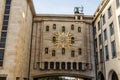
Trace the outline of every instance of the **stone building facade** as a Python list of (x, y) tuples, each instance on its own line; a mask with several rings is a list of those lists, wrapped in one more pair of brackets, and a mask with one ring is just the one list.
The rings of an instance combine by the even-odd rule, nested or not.
[(120, 49), (119, 51), (120, 43), (120, 35), (119, 37), (120, 31), (120, 0), (103, 0), (99, 6), (97, 10), (93, 16), (85, 15), (81, 12), (77, 11), (74, 15), (50, 14), (36, 14), (34, 8), (32, 0), (0, 0), (0, 80), (39, 80), (40, 77), (57, 76), (71, 76), (81, 78), (81, 80), (120, 80), (120, 61), (119, 57)]
[(69, 15), (62, 15), (44, 14), (40, 14), (35, 17), (34, 16), (33, 33), (32, 43), (31, 70), (31, 76), (34, 78), (38, 78), (42, 76), (44, 77), (45, 76), (63, 75), (74, 76), (89, 79), (93, 79), (94, 77), (94, 67), (93, 48), (93, 41), (91, 37), (93, 37), (92, 34), (92, 20), (93, 18), (94, 17), (81, 14)]
[(120, 63), (119, 65), (120, 61), (120, 48), (119, 50), (120, 46), (120, 0), (103, 0), (103, 1), (100, 5), (95, 13), (93, 22), (94, 30), (94, 35), (95, 33), (94, 37), (95, 47), (96, 63), (96, 73), (98, 78), (96, 79), (105, 80), (119, 80), (120, 78)]

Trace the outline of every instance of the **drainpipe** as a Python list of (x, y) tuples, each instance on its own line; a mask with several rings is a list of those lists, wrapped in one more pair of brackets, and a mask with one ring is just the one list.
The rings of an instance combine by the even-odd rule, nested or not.
[(30, 68), (31, 63), (31, 59), (32, 49), (32, 43), (33, 31), (33, 26), (34, 22), (33, 21), (33, 17), (32, 20), (32, 27), (31, 32), (31, 36), (30, 49), (30, 53), (29, 58), (29, 62), (28, 75), (28, 80), (30, 80), (30, 70), (31, 66)]

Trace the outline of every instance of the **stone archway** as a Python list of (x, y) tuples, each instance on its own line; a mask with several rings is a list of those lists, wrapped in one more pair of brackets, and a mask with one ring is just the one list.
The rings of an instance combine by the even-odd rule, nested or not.
[(98, 80), (105, 80), (104, 76), (102, 72), (99, 72), (98, 75)]
[(117, 73), (113, 70), (112, 69), (109, 73), (108, 79), (111, 80), (119, 80), (118, 77)]

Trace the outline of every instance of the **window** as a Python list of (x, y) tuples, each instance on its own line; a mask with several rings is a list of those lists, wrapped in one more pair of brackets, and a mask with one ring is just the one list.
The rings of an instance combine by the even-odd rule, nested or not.
[(49, 26), (46, 26), (46, 31), (49, 31)]
[(65, 32), (65, 26), (62, 26), (62, 32)]
[(100, 20), (98, 23), (98, 30), (100, 30)]
[(110, 6), (108, 9), (108, 17), (109, 19), (112, 15), (112, 11)]
[(16, 80), (20, 80), (20, 77), (16, 77)]
[(7, 36), (7, 32), (2, 32), (1, 35), (1, 37), (6, 37)]
[(96, 50), (97, 48), (97, 39), (95, 39), (95, 45), (94, 43)]
[(82, 70), (82, 63), (80, 61), (78, 64), (78, 69), (81, 70)]
[(55, 56), (55, 52), (57, 51), (53, 50), (52, 51), (52, 56)]
[(104, 26), (105, 22), (106, 24), (105, 16), (104, 14), (102, 17), (103, 22), (102, 20)]
[(102, 43), (102, 37), (100, 33), (99, 38), (99, 45), (103, 44)]
[(6, 80), (6, 77), (0, 77), (0, 80)]
[(116, 4), (117, 8), (120, 6), (120, 0), (116, 0)]
[(94, 27), (94, 36), (96, 33), (96, 27)]
[(56, 68), (57, 70), (60, 69), (60, 63), (58, 62), (56, 62)]
[(45, 70), (48, 69), (48, 62), (45, 62), (44, 64), (44, 68)]
[(98, 52), (96, 52), (95, 57), (96, 64), (98, 64)]
[(71, 57), (74, 57), (75, 55), (75, 51), (73, 49), (71, 52)]
[(112, 41), (111, 44), (111, 49), (113, 59), (115, 56), (116, 58), (116, 50), (115, 41)]
[(7, 5), (11, 4), (11, 0), (6, 0), (6, 5)]
[(81, 55), (82, 53), (82, 49), (80, 47), (78, 50), (78, 54)]
[(76, 70), (77, 69), (76, 62), (73, 62), (73, 70)]
[(53, 41), (54, 44), (56, 41), (56, 37), (54, 36), (52, 41)]
[(3, 25), (2, 28), (2, 30), (7, 30), (8, 28), (8, 26), (7, 25)]
[(9, 14), (10, 12), (10, 10), (9, 9), (5, 9), (5, 13), (3, 14)]
[(74, 30), (74, 25), (71, 25), (71, 30)]
[(104, 40), (107, 40), (107, 30), (105, 28), (104, 33)]
[(78, 27), (78, 32), (81, 32), (81, 27)]
[(75, 43), (74, 38), (75, 37), (71, 37), (71, 44)]
[(8, 25), (8, 21), (3, 21), (3, 25)]
[(62, 62), (61, 65), (61, 67), (64, 71), (65, 67), (65, 62)]
[(48, 48), (45, 48), (45, 54), (48, 54)]
[(71, 63), (69, 62), (67, 62), (67, 70), (71, 70)]
[(0, 48), (5, 48), (5, 42), (0, 42)]
[(4, 49), (0, 49), (0, 60), (3, 60), (4, 54)]
[(4, 16), (4, 20), (8, 21), (9, 17), (10, 16), (6, 15)]
[(104, 58), (102, 49), (100, 49), (100, 63), (103, 63), (103, 60)]
[(50, 69), (54, 69), (54, 62), (50, 62)]
[(108, 47), (106, 44), (105, 48), (106, 60), (109, 60), (109, 56)]
[(53, 24), (53, 28), (55, 31), (56, 27), (56, 24)]
[(113, 35), (114, 33), (114, 29), (113, 22), (109, 25), (110, 29), (110, 35)]
[(120, 14), (118, 17), (119, 27), (120, 30)]
[(62, 54), (65, 54), (65, 48), (62, 48)]

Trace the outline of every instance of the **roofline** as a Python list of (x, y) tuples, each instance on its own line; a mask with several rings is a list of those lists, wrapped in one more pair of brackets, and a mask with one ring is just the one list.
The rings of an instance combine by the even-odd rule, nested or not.
[(93, 23), (95, 21), (105, 8), (107, 4), (108, 4), (110, 0), (103, 0), (99, 6), (98, 7), (95, 13), (94, 12), (94, 16)]
[(28, 3), (31, 11), (34, 17), (36, 15), (35, 8), (33, 2), (33, 0), (27, 0)]

